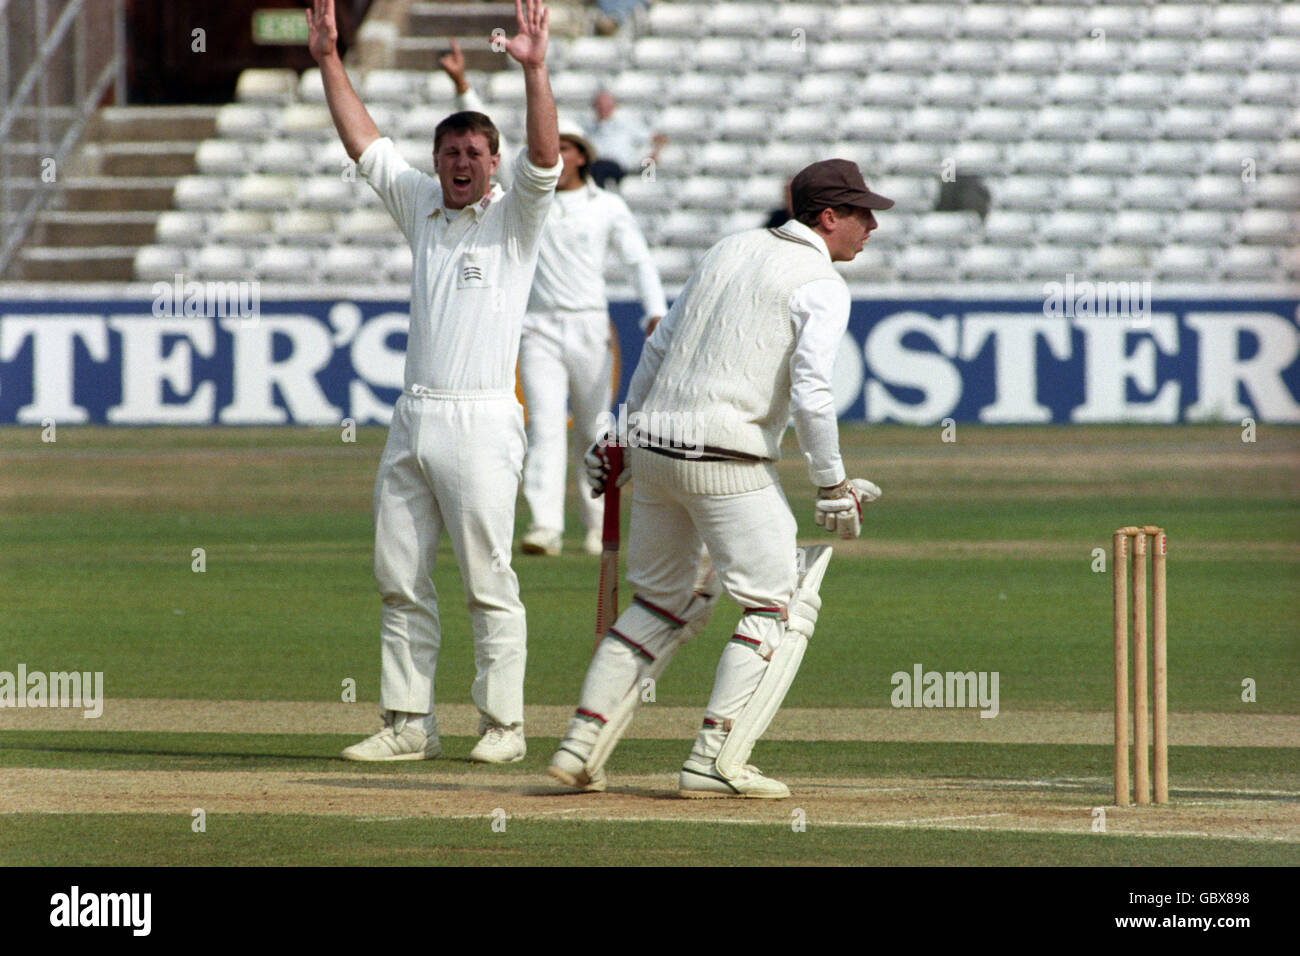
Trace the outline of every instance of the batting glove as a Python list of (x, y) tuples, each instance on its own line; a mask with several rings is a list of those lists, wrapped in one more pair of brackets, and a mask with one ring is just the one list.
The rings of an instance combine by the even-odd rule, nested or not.
[(855, 539), (861, 534), (862, 503), (876, 501), (882, 494), (881, 489), (871, 481), (863, 479), (849, 479), (836, 486), (819, 490), (815, 514), (815, 523), (829, 532), (836, 533), (843, 539)]
[[(612, 436), (607, 434), (592, 445), (584, 455), (584, 463), (587, 474), (587, 482), (591, 489), (591, 497), (596, 498), (602, 496), (605, 492), (612, 467), (610, 450), (614, 445)], [(630, 477), (625, 461), (628, 449), (621, 449), (624, 464), (619, 469), (615, 482), (615, 487), (621, 487)]]

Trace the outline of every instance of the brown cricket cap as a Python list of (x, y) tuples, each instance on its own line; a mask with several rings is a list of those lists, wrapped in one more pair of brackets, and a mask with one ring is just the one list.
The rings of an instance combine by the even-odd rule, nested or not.
[(824, 208), (845, 205), (875, 210), (886, 210), (894, 206), (894, 201), (873, 192), (867, 186), (857, 165), (849, 160), (831, 159), (811, 164), (799, 172), (792, 181), (790, 188), (792, 211), (796, 218), (804, 212), (816, 212)]

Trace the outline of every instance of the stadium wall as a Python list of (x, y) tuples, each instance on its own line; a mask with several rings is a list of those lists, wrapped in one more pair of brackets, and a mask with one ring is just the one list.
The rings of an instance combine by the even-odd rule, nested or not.
[[(952, 421), (993, 423), (1222, 422), (1300, 423), (1300, 298), (1130, 298), (1126, 303), (1087, 284), (1065, 285), (1037, 299), (904, 297), (856, 300), (835, 368), (834, 394), (841, 419), (931, 425)], [(386, 423), (402, 381), (407, 305), (402, 298), (264, 296), (254, 283), (158, 284), (143, 294), (0, 298), (0, 424), (227, 425)], [(621, 399), (640, 353), (639, 305), (617, 301), (611, 307), (622, 355)]]

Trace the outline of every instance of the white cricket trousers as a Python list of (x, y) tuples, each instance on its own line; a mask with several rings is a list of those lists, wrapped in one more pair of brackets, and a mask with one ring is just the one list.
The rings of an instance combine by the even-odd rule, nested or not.
[(445, 529), (456, 557), (472, 623), (476, 671), (471, 697), (485, 719), (503, 725), (522, 723), (526, 641), (525, 611), (511, 562), (515, 506), (525, 446), (522, 409), (512, 391), (446, 392), (417, 388), (418, 397), (408, 390), (397, 400), (377, 475), (374, 493), (375, 537), (374, 573), (383, 601), (381, 640), (381, 709), (433, 714), (435, 672), (441, 638), (436, 591), (430, 577), (441, 537)]
[[(528, 451), (524, 469), (523, 492), (534, 526), (563, 532), (566, 475), (569, 458), (567, 422), (571, 408), (579, 456), (600, 436), (600, 415), (611, 407), (613, 354), (610, 320), (607, 311), (561, 312), (546, 313), (530, 312), (525, 316), (520, 351), (520, 379), (528, 413), (527, 428)], [(579, 516), (584, 529), (601, 528), (602, 502), (591, 498), (579, 467)]]

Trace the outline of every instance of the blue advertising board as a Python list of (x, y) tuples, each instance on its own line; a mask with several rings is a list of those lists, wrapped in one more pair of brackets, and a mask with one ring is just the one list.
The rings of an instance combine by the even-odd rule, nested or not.
[[(901, 299), (856, 301), (837, 359), (833, 384), (838, 414), (844, 419), (929, 425), (946, 422), (1048, 423), (1223, 421), (1300, 422), (1300, 299), (1117, 301), (1082, 285), (1038, 300)], [(151, 299), (0, 300), (0, 424), (322, 424), (386, 422), (403, 382), (407, 302), (316, 299), (263, 301), (232, 283), (189, 283), (184, 289), (159, 282)], [(610, 306), (622, 355), (622, 388), (624, 392), (640, 352), (639, 305), (620, 301)]]

